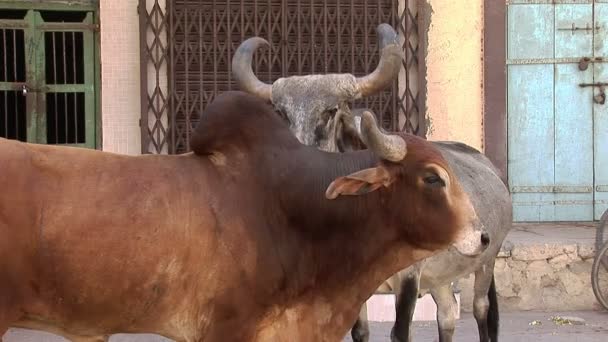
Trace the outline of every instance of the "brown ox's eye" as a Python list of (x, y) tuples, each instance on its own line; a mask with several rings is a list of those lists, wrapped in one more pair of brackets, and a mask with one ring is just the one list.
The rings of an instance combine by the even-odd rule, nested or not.
[(430, 186), (440, 187), (444, 187), (446, 186), (445, 182), (442, 178), (435, 174), (427, 176), (423, 179), (425, 183), (426, 184)]

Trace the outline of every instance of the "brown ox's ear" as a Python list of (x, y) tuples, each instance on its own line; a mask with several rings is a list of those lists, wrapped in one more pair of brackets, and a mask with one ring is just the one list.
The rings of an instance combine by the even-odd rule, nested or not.
[(341, 195), (363, 195), (374, 191), (383, 186), (387, 187), (394, 182), (395, 178), (386, 168), (382, 166), (366, 169), (349, 175), (344, 177), (340, 177), (334, 180), (329, 186), (326, 191), (326, 198), (330, 199), (334, 199)]

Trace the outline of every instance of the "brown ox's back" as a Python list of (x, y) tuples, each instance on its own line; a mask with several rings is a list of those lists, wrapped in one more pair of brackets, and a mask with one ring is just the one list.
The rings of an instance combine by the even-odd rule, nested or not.
[[(211, 231), (203, 229), (211, 215), (205, 192), (192, 194), (192, 186), (203, 189), (213, 187), (204, 170), (209, 168), (191, 157), (123, 156), (82, 149), (23, 144), (0, 139), (0, 155), (5, 166), (1, 184), (6, 191), (0, 192), (0, 227), (1, 241), (12, 244), (0, 250), (0, 260), (18, 257), (20, 262), (11, 264), (12, 269), (0, 268), (2, 278), (15, 279), (21, 286), (9, 289), (9, 294), (19, 288), (27, 300), (24, 311), (29, 313), (27, 321), (54, 312), (57, 319), (77, 331), (82, 320), (95, 320), (100, 327), (126, 329), (130, 322), (149, 320), (151, 325), (158, 325), (164, 317), (157, 316), (165, 307), (183, 305), (174, 298), (165, 298), (164, 293), (172, 291), (179, 277), (197, 274), (196, 265), (188, 264), (185, 253), (194, 252), (191, 246), (199, 244), (200, 260), (211, 259), (215, 238)], [(141, 301), (141, 293), (150, 294), (147, 301)], [(106, 312), (114, 312), (117, 316), (107, 317)], [(197, 171), (196, 178), (187, 173)], [(185, 210), (190, 216), (178, 215)]]

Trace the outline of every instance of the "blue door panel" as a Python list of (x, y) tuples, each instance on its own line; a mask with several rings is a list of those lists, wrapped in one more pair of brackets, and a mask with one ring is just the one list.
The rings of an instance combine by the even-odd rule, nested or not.
[(555, 202), (555, 221), (588, 221), (593, 219), (593, 127), (592, 123), (593, 109), (591, 98), (592, 94), (592, 88), (580, 88), (579, 83), (593, 83), (593, 72), (591, 67), (583, 71), (579, 70), (578, 65), (569, 63), (567, 64), (555, 64), (555, 116), (554, 120), (555, 132), (555, 174), (554, 182)]
[(508, 59), (552, 58), (554, 54), (554, 14), (553, 5), (549, 4), (529, 4), (524, 5), (510, 5), (508, 9)]
[[(592, 56), (593, 32), (588, 30), (582, 30), (582, 28), (591, 28), (593, 25), (593, 4), (580, 4), (576, 5), (570, 4), (559, 4), (555, 6), (555, 57), (559, 58)], [(578, 29), (572, 30), (573, 27)]]
[(551, 219), (554, 215), (554, 195), (551, 190), (546, 188), (552, 186), (554, 181), (554, 123), (553, 110), (554, 96), (553, 65), (535, 64), (537, 65), (510, 65), (508, 76), (508, 92), (510, 97), (518, 100), (508, 102), (508, 125), (509, 129), (508, 142), (508, 167), (510, 186), (513, 194), (514, 214), (517, 219), (523, 221), (533, 221)]

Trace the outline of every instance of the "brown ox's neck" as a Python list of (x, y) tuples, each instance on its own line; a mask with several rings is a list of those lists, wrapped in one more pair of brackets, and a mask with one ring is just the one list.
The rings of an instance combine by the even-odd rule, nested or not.
[[(276, 153), (264, 153), (265, 156), (273, 156), (274, 164), (267, 160), (261, 165), (273, 165), (270, 188), (269, 197), (277, 201), (287, 221), (285, 226), (280, 225), (274, 229), (289, 228), (289, 235), (286, 241), (282, 239), (277, 253), (282, 262), (286, 278), (293, 291), (303, 294), (310, 289), (320, 290), (336, 310), (356, 314), (359, 305), (370, 296), (379, 284), (414, 258), (399, 229), (406, 228), (397, 225), (395, 217), (389, 213), (400, 210), (394, 206), (402, 205), (397, 199), (393, 189), (382, 189), (362, 196), (346, 196), (331, 200), (325, 198), (325, 192), (330, 183), (336, 178), (378, 165), (378, 159), (368, 151), (339, 154), (321, 152), (308, 147)], [(273, 231), (270, 235), (281, 236)]]

